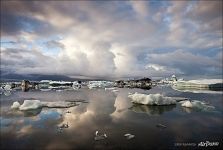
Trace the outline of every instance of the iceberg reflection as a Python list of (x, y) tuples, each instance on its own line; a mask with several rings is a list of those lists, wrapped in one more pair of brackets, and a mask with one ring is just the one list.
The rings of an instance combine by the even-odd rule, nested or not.
[(154, 106), (144, 105), (134, 104), (133, 106), (129, 108), (131, 110), (137, 113), (145, 113), (149, 115), (161, 115), (166, 112), (173, 110), (176, 106), (176, 105), (159, 106)]

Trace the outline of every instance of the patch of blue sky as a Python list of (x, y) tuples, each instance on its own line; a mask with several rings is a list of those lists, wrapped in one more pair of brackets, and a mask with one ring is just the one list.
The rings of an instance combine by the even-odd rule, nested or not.
[(17, 19), (19, 24), (21, 25), (23, 31), (27, 32), (31, 32), (29, 33), (33, 32), (42, 26), (43, 26), (43, 23), (41, 21), (34, 19), (32, 19), (28, 17), (23, 16), (19, 16)]
[(53, 41), (53, 40), (57, 41), (62, 39), (63, 37), (59, 35), (57, 36), (52, 36), (45, 38), (39, 39), (35, 41), (35, 44), (39, 46), (40, 48), (41, 46), (41, 50), (44, 54), (48, 55), (55, 56), (61, 51), (61, 48), (59, 47), (54, 47), (52, 48), (48, 47), (46, 43), (49, 41)]
[(202, 49), (191, 50), (194, 54), (198, 54), (203, 56), (214, 57), (220, 52), (222, 51), (222, 47), (214, 47), (210, 48)]
[(168, 7), (170, 4), (170, 2), (161, 0), (152, 0), (147, 2), (149, 2), (150, 9), (151, 8), (156, 10), (158, 8), (162, 8), (160, 7), (164, 8), (162, 7)]
[(1, 38), (1, 43), (0, 41), (1, 48), (14, 48), (17, 43), (14, 41), (10, 39), (6, 38), (2, 37), (4, 38)]

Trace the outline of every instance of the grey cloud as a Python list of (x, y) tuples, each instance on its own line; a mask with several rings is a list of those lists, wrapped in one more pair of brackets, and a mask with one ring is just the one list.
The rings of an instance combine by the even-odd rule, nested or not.
[[(22, 40), (18, 40), (21, 45), (17, 45), (20, 49), (10, 49), (1, 53), (4, 63), (1, 64), (1, 68), (8, 69), (13, 69), (21, 73), (25, 72), (30, 73), (37, 72), (41, 72), (45, 74), (64, 74), (73, 76), (77, 75), (106, 77), (141, 76), (149, 76), (166, 74), (170, 74), (171, 71), (175, 72), (188, 74), (219, 73), (220, 69), (219, 57), (213, 58), (206, 56), (202, 56), (202, 49), (196, 55), (191, 52), (200, 49), (221, 46), (222, 37), (219, 33), (222, 17), (219, 11), (222, 7), (213, 7), (219, 4), (214, 2), (206, 6), (204, 1), (194, 2), (185, 2), (171, 1), (168, 6), (151, 10), (146, 7), (139, 5), (133, 8), (130, 2), (126, 1), (122, 2), (111, 1), (107, 2), (95, 1), (68, 1), (64, 2), (60, 1), (51, 1), (47, 2), (39, 1), (35, 1), (29, 2), (25, 1), (17, 2), (3, 2), (3, 9), (1, 9), (1, 21), (2, 25), (1, 32), (5, 39), (9, 34)], [(62, 49), (55, 58), (43, 54), (45, 50), (34, 41), (45, 41), (48, 40), (45, 44), (50, 48), (54, 48), (58, 47)], [(161, 54), (156, 54), (156, 49), (164, 48), (167, 49), (170, 47), (181, 48), (184, 50), (178, 51), (168, 52)], [(151, 68), (145, 70), (146, 64), (157, 64), (163, 66), (167, 70), (155, 70)], [(60, 35), (63, 39), (59, 41), (49, 40), (53, 37)], [(32, 45), (39, 50), (23, 50)], [(164, 21), (165, 17), (170, 17), (170, 22)], [(188, 48), (193, 50), (187, 52)], [(138, 10), (142, 7), (145, 10)], [(207, 18), (203, 17), (207, 15)], [(147, 55), (149, 56), (147, 61)]]
[(206, 74), (204, 75), (220, 74), (222, 70), (222, 64), (217, 61), (217, 60), (210, 57), (192, 54), (193, 53), (182, 51), (184, 50), (177, 50), (172, 52), (160, 54), (148, 54), (148, 61), (153, 63), (160, 64), (160, 65), (178, 69), (183, 73), (186, 75), (194, 75), (201, 74), (199, 75)]
[(64, 49), (65, 46), (63, 46), (65, 45), (57, 41), (53, 40), (46, 42), (46, 46), (49, 48), (59, 48)]

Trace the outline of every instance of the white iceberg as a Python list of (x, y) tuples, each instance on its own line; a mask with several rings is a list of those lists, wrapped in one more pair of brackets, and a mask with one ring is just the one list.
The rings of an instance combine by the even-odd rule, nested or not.
[(95, 138), (94, 136), (95, 141), (103, 140), (107, 138), (107, 136), (104, 132), (104, 134), (99, 134), (99, 131), (96, 131), (95, 134)]
[(128, 133), (123, 136), (125, 136), (127, 140), (129, 140), (135, 137), (136, 136), (129, 133)]
[(77, 81), (74, 81), (72, 85), (73, 89), (75, 90), (80, 89), (82, 85)]
[(19, 107), (19, 110), (24, 110), (37, 109), (42, 107), (43, 106), (41, 102), (38, 100), (24, 100), (23, 104)]
[(5, 84), (4, 90), (9, 91), (13, 90), (12, 89), (11, 85), (7, 84), (6, 86)]
[(223, 79), (202, 79), (198, 80), (190, 80), (186, 82), (188, 82), (198, 84), (212, 84), (223, 83)]
[(184, 107), (189, 108), (193, 108), (199, 110), (209, 111), (215, 109), (215, 107), (213, 106), (208, 105), (207, 103), (196, 100), (190, 101), (187, 100), (187, 101), (182, 102), (181, 106)]
[(114, 92), (116, 93), (120, 91), (116, 89), (115, 89), (111, 91)]
[(75, 102), (61, 101), (57, 102), (42, 102), (42, 107), (55, 108), (68, 108), (73, 106), (77, 106), (78, 104)]
[(173, 87), (172, 85), (173, 89), (180, 90), (207, 90), (222, 91), (223, 89), (223, 80), (221, 79), (202, 79), (200, 80), (194, 80), (184, 81), (180, 81), (174, 82)]
[(106, 92), (108, 90), (116, 90), (116, 88), (114, 87), (110, 87), (112, 88), (105, 88)]
[(17, 102), (17, 101), (13, 103), (11, 107), (11, 109), (19, 109), (20, 105), (21, 106), (19, 102)]
[(22, 111), (37, 109), (45, 107), (52, 108), (67, 108), (79, 105), (75, 102), (68, 102), (66, 101), (62, 102), (64, 101), (56, 102), (42, 102), (39, 100), (24, 100), (23, 104), (21, 106), (17, 101), (12, 104), (11, 108), (14, 109), (18, 109)]
[(134, 93), (136, 94), (132, 94), (128, 96), (128, 97), (132, 99), (132, 101), (130, 102), (134, 103), (148, 105), (171, 105), (176, 104), (177, 101), (171, 97), (166, 97), (160, 94), (153, 94), (145, 95), (147, 94)]
[(109, 81), (89, 81), (88, 85), (87, 85), (89, 89), (98, 88), (102, 88), (109, 87), (113, 86), (113, 82)]

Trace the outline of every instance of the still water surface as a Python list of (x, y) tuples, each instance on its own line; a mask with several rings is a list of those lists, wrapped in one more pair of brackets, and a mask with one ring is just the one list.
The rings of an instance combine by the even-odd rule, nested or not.
[[(170, 87), (160, 87), (156, 86), (150, 90), (134, 89), (118, 89), (119, 92), (106, 91), (103, 89), (84, 89), (69, 91), (49, 91), (45, 92), (37, 90), (32, 90), (28, 92), (14, 91), (8, 96), (1, 94), (1, 149), (159, 149), (180, 149), (183, 147), (176, 144), (180, 143), (195, 143), (196, 146), (188, 146), (188, 149), (197, 148), (198, 143), (207, 141), (214, 142), (220, 142), (218, 148), (222, 147), (223, 125), (223, 115), (222, 94), (212, 94), (184, 92), (175, 91)], [(173, 96), (186, 97), (193, 100), (208, 101), (211, 105), (215, 107), (215, 111), (205, 112), (181, 107), (180, 104), (169, 106), (155, 106), (133, 105), (128, 97), (129, 92), (133, 93), (136, 92), (149, 94), (154, 93), (164, 94), (166, 96)], [(88, 101), (75, 107), (67, 108), (44, 108), (26, 112), (11, 110), (10, 107), (14, 101), (19, 101), (21, 105), (24, 99), (37, 99), (43, 101), (61, 101), (79, 99)], [(106, 133), (109, 138), (99, 141), (94, 141), (95, 133), (97, 130), (101, 133)], [(123, 136), (127, 133), (135, 134), (135, 138), (128, 140)], [(64, 123), (68, 123), (69, 127), (61, 130), (57, 127)], [(164, 124), (166, 128), (157, 127), (157, 124)]]

